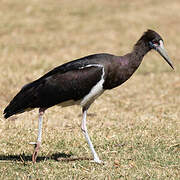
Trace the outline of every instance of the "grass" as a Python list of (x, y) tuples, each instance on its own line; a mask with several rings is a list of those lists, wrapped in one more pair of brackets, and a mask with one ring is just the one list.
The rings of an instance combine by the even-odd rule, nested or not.
[[(3, 0), (1, 4), (0, 17), (1, 21), (0, 28), (0, 70), (1, 74), (0, 79), (1, 86), (0, 91), (0, 179), (163, 179), (180, 179), (180, 97), (180, 52), (178, 48), (180, 44), (179, 32), (180, 28), (179, 20), (180, 16), (179, 12), (180, 4), (178, 0), (171, 1), (165, 0), (163, 2), (159, 0), (155, 1), (149, 0), (141, 1), (95, 0), (87, 1), (79, 0), (75, 1), (69, 0), (54, 1), (42, 0), (23, 1)], [(51, 69), (65, 62), (90, 54), (104, 52), (120, 55), (129, 52), (133, 45), (144, 31), (149, 28), (154, 29), (163, 36), (168, 53), (174, 62), (175, 70), (173, 72), (157, 53), (149, 53), (144, 59), (143, 63), (133, 77), (120, 87), (104, 93), (90, 108), (87, 122), (90, 136), (100, 157), (106, 163), (102, 165), (95, 164), (86, 159), (92, 158), (89, 148), (80, 130), (81, 118), (81, 109), (77, 106), (64, 108), (56, 107), (49, 109), (46, 113), (43, 128), (43, 143), (36, 165), (31, 162), (33, 147), (27, 143), (36, 140), (37, 133), (37, 110), (15, 116), (5, 121), (2, 115), (3, 110), (11, 99), (20, 89), (23, 85), (39, 77)]]

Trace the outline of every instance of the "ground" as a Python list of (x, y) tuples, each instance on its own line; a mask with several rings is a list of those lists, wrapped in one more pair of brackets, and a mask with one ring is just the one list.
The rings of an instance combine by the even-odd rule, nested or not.
[[(45, 0), (18, 1), (10, 0), (2, 0), (0, 10), (0, 64), (0, 82), (1, 86), (0, 93), (0, 179), (163, 179), (180, 179), (180, 78), (180, 52), (178, 48), (180, 44), (179, 32), (180, 32), (179, 14), (180, 4), (179, 0), (170, 1), (166, 0), (146, 0), (142, 1), (134, 0), (121, 1), (117, 0), (91, 0), (87, 1), (79, 0), (55, 0), (51, 1)], [(36, 164), (32, 163), (31, 158), (33, 146), (28, 143), (37, 139), (38, 109), (5, 120), (2, 115), (3, 110), (16, 93), (20, 90), (23, 85), (38, 78), (53, 68), (65, 62), (91, 54), (104, 52), (119, 55), (123, 55), (131, 51), (132, 47), (146, 29), (152, 29), (156, 31), (163, 37), (166, 49), (174, 64), (175, 70), (173, 71), (157, 52), (153, 51), (147, 55), (136, 73), (122, 86), (106, 92), (96, 100), (89, 110), (87, 124), (90, 136), (100, 157), (105, 163), (104, 165), (94, 164), (89, 159), (93, 158), (80, 128), (81, 122), (81, 109), (77, 106), (64, 108), (56, 107), (50, 108), (46, 113), (43, 128), (43, 144)]]

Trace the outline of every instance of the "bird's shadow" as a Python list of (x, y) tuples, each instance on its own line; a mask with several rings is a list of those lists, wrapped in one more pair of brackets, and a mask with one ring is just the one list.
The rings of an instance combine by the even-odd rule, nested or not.
[[(92, 160), (91, 158), (83, 157), (73, 157), (73, 154), (59, 153), (53, 153), (55, 154), (44, 156), (38, 156), (36, 162), (46, 161), (47, 160), (62, 161), (66, 162), (75, 161), (88, 160)], [(0, 163), (3, 162), (1, 163), (5, 162), (3, 163), (12, 162), (20, 162), (26, 164), (28, 162), (32, 161), (32, 156), (30, 155), (21, 154), (17, 155), (4, 155), (0, 154)]]

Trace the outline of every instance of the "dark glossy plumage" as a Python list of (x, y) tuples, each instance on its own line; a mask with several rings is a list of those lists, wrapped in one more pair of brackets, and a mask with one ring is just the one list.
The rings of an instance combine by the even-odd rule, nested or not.
[[(24, 86), (20, 91), (13, 99), (4, 111), (4, 117), (7, 118), (15, 114), (23, 112), (29, 109), (38, 108), (42, 108), (46, 109), (57, 104), (70, 100), (76, 101), (82, 100), (101, 79), (104, 70), (103, 83), (103, 90), (110, 89), (118, 86), (128, 80), (135, 71), (139, 66), (145, 54), (153, 48), (149, 44), (149, 42), (156, 43), (163, 39), (158, 34), (151, 30), (146, 31), (135, 45), (132, 52), (127, 54), (123, 56), (116, 56), (109, 54), (96, 54), (84, 57), (67, 63), (55, 68), (37, 80)], [(90, 66), (93, 65), (97, 65), (97, 64), (102, 66)]]

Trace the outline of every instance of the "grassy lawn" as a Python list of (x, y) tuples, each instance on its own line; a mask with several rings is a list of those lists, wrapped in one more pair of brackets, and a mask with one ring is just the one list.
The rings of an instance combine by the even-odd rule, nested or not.
[[(179, 49), (180, 45), (180, 4), (179, 0), (170, 1), (166, 0), (123, 1), (117, 0), (91, 0), (87, 1), (79, 0), (55, 0), (51, 1), (45, 0), (20, 1), (16, 0), (2, 0), (0, 8), (0, 70), (1, 74), (0, 79), (0, 171), (0, 179), (132, 179), (171, 179), (176, 180), (180, 179), (180, 53)], [(9, 118), (5, 120), (2, 114), (4, 109), (11, 99), (20, 89), (25, 84), (36, 79), (56, 66), (77, 58), (91, 54), (105, 52), (119, 55), (123, 55), (131, 51), (132, 47), (146, 29), (153, 29), (161, 34), (165, 42), (165, 46), (175, 66), (174, 72), (157, 53), (153, 51), (146, 56), (140, 67), (133, 77), (120, 87), (105, 92), (102, 96), (98, 98), (88, 111), (87, 124), (90, 136), (100, 158), (104, 161), (104, 165), (94, 164), (91, 160), (91, 153), (81, 130), (81, 109), (77, 106), (62, 108), (56, 106), (46, 111), (43, 127), (43, 142), (36, 164), (32, 164), (31, 157), (34, 147), (28, 143), (37, 139), (38, 114), (36, 110)]]

